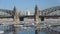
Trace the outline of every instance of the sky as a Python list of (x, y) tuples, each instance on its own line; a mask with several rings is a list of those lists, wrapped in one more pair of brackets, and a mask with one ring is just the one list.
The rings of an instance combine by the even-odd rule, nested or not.
[(30, 10), (31, 12), (35, 10), (34, 9), (35, 5), (37, 5), (39, 9), (40, 10), (44, 10), (44, 9), (56, 6), (60, 6), (60, 0), (0, 0), (0, 9), (6, 9), (13, 10), (13, 7), (16, 6), (17, 10), (22, 11), (22, 12), (26, 10)]

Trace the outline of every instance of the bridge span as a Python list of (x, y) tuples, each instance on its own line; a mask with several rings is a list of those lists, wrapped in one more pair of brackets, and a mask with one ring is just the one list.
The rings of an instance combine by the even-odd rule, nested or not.
[[(13, 18), (13, 21), (17, 21), (18, 20), (18, 21), (24, 21), (24, 18), (33, 18), (34, 19), (34, 21), (41, 21), (41, 20), (44, 20), (44, 18), (60, 18), (60, 12), (59, 15), (58, 14), (54, 14), (54, 15), (52, 14), (52, 15), (49, 15), (50, 13), (53, 13), (53, 12), (58, 12), (58, 10), (60, 10), (60, 6), (52, 7), (51, 8), (47, 8), (47, 9), (41, 11), (39, 10), (37, 5), (35, 6), (35, 11), (34, 11), (35, 12), (34, 15), (24, 15), (24, 16), (19, 15), (19, 13), (17, 12), (16, 7), (13, 8), (13, 10), (7, 10), (7, 9), (0, 9), (0, 12), (4, 12), (5, 13), (4, 15), (0, 16), (0, 18)], [(8, 13), (10, 16), (7, 15)], [(2, 13), (1, 14), (2, 14)], [(6, 14), (6, 15), (5, 14)]]

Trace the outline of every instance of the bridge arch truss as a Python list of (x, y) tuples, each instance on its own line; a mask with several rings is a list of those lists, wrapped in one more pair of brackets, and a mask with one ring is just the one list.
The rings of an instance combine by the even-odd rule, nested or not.
[(48, 8), (44, 10), (41, 11), (42, 16), (43, 15), (47, 15), (53, 12), (55, 12), (59, 10), (60, 10), (60, 6), (56, 6), (54, 7)]

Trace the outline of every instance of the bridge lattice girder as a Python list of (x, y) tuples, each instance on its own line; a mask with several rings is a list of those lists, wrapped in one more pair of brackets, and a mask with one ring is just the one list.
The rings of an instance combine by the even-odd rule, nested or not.
[(4, 12), (10, 14), (10, 15), (14, 15), (14, 12), (11, 10), (4, 9), (0, 9), (0, 12)]
[(47, 15), (55, 11), (60, 10), (60, 6), (56, 6), (56, 7), (47, 8), (47, 9), (41, 11), (42, 16), (43, 15)]

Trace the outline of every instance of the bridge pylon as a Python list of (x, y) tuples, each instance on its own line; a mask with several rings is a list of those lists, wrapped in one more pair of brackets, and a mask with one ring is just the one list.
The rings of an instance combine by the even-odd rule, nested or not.
[(14, 13), (14, 17), (13, 20), (14, 22), (18, 22), (19, 20), (19, 13), (17, 11), (15, 5), (13, 9)]
[(41, 20), (40, 16), (39, 18), (40, 14), (40, 13), (38, 9), (38, 6), (36, 4), (35, 9), (35, 16), (34, 21), (40, 22)]

